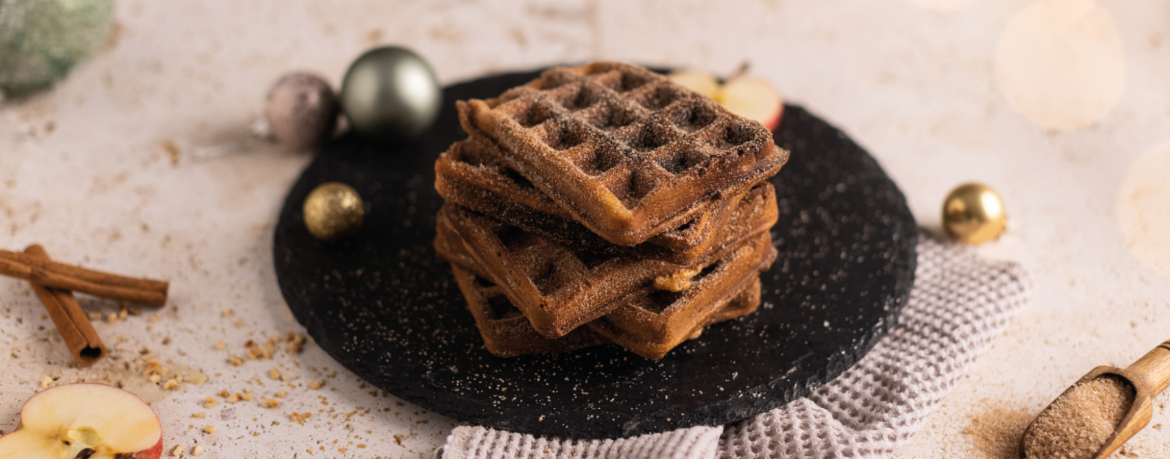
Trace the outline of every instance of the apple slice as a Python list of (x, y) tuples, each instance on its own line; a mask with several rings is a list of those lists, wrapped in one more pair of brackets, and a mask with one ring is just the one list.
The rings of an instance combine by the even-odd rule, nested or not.
[(721, 85), (715, 77), (709, 73), (697, 70), (682, 70), (669, 75), (672, 81), (696, 92), (712, 98), (734, 114), (760, 122), (770, 130), (775, 130), (779, 124), (782, 113), (783, 105), (781, 96), (772, 84), (762, 78), (741, 75), (732, 77), (725, 83)]
[(761, 78), (748, 76), (744, 76), (730, 80), (724, 84), (718, 101), (731, 112), (749, 119), (761, 122), (770, 130), (775, 130), (779, 124), (783, 106), (781, 96), (771, 83)]
[(158, 459), (162, 452), (162, 431), (159, 419), (147, 404), (131, 393), (106, 385), (86, 383), (79, 383), (55, 387), (36, 394), (26, 402), (21, 411), (21, 426), (15, 431), (0, 438), (0, 459)]
[(712, 74), (700, 70), (686, 69), (671, 73), (669, 77), (672, 81), (700, 94), (707, 96), (718, 101), (720, 91), (722, 86), (716, 78)]

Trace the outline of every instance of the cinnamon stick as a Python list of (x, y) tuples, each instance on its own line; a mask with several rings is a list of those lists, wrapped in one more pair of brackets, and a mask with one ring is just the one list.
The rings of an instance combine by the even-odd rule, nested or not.
[(27, 253), (22, 253), (0, 250), (0, 275), (10, 276), (35, 282), (47, 287), (85, 293), (109, 299), (152, 306), (163, 306), (166, 302), (169, 282), (125, 277), (56, 262)]
[[(91, 366), (103, 357), (106, 349), (96, 331), (70, 291), (45, 286), (34, 280), (30, 282), (32, 288), (45, 307), (79, 367)], [(25, 249), (25, 255), (48, 261), (49, 256), (42, 246), (34, 244)]]

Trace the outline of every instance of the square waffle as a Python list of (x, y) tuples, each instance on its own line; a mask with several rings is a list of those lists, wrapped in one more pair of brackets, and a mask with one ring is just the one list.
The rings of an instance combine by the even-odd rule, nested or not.
[(582, 224), (605, 239), (620, 245), (635, 245), (691, 220), (709, 199), (733, 197), (775, 173), (788, 159), (788, 152), (775, 146), (770, 132), (760, 124), (732, 114), (712, 100), (673, 83), (663, 76), (629, 64), (601, 62), (578, 67), (549, 69), (533, 82), (509, 90), (496, 99), (458, 101), (461, 123), (471, 136), (482, 136), (496, 143), (505, 161)]
[[(494, 144), (489, 140), (477, 136), (453, 144), (436, 162), (436, 190), (445, 199), (510, 224), (566, 244), (575, 244), (583, 248), (608, 246), (608, 242), (574, 220), (572, 215), (561, 208), (527, 180), (504, 162)], [(713, 235), (726, 224), (742, 194), (725, 199), (710, 199), (691, 220), (679, 227), (654, 236), (633, 248), (642, 256), (682, 264), (694, 264), (714, 243)]]
[(581, 327), (560, 338), (550, 339), (543, 337), (534, 330), (528, 321), (503, 293), (502, 289), (485, 278), (459, 267), (459, 263), (453, 263), (452, 267), (457, 282), (473, 315), (486, 347), (492, 354), (502, 357), (530, 354), (566, 351), (608, 343), (607, 339), (586, 327)]
[[(488, 351), (499, 357), (511, 357), (520, 355), (568, 351), (612, 342), (604, 336), (595, 332), (588, 327), (582, 327), (561, 338), (553, 339), (546, 338), (537, 333), (518, 309), (514, 307), (503, 293), (501, 288), (484, 277), (453, 264), (452, 268), (457, 282), (467, 302)], [(688, 337), (692, 339), (699, 336), (705, 326), (733, 319), (754, 311), (760, 303), (760, 284), (758, 276), (753, 276), (742, 290), (729, 300), (724, 302), (714, 314), (710, 315), (702, 326), (692, 330)]]
[[(519, 310), (512, 305), (499, 287), (482, 276), (453, 264), (452, 268), (457, 282), (475, 319), (482, 338), (488, 351), (499, 357), (511, 357), (519, 355), (567, 351), (609, 343), (608, 339), (586, 327), (582, 327), (561, 338), (555, 339), (546, 338), (535, 332)], [(760, 303), (760, 285), (758, 276), (751, 278), (745, 287), (707, 319), (703, 326), (693, 330), (689, 337), (693, 339), (699, 336), (705, 326), (733, 319), (754, 311)]]
[[(752, 281), (756, 282), (758, 291), (759, 273), (769, 268), (778, 253), (772, 245), (770, 236), (764, 235), (749, 241), (703, 269), (700, 273), (692, 278), (688, 286), (680, 291), (656, 290), (638, 297), (621, 307), (587, 324), (589, 328), (616, 343), (646, 358), (660, 358), (680, 343), (695, 336), (728, 301)], [(731, 318), (751, 312), (758, 303), (758, 299), (748, 310), (721, 311), (724, 317)]]
[(446, 221), (440, 223), (435, 243), (439, 255), (450, 261), (489, 350), (494, 354), (502, 356), (570, 350), (603, 342), (614, 342), (646, 358), (660, 358), (683, 341), (697, 337), (705, 326), (739, 317), (754, 311), (759, 303), (760, 286), (758, 273), (770, 266), (776, 254), (769, 238), (758, 238), (733, 251), (706, 269), (685, 289), (677, 293), (656, 290), (641, 294), (618, 306), (610, 313), (557, 339), (549, 339), (539, 335), (523, 315), (467, 252), (465, 245)]
[[(539, 333), (550, 338), (560, 337), (577, 327), (609, 312), (623, 302), (655, 289), (661, 278), (672, 279), (668, 284), (678, 291), (687, 287), (686, 278), (700, 272), (702, 266), (719, 259), (754, 237), (770, 238), (766, 231), (776, 220), (777, 210), (771, 188), (766, 188), (769, 192), (749, 208), (739, 207), (725, 233), (720, 236), (721, 246), (713, 250), (703, 262), (689, 267), (618, 252), (603, 254), (574, 248), (486, 217), (452, 203), (445, 204), (439, 215), (438, 227), (450, 225), (463, 241), (463, 246), (472, 259), (502, 287), (512, 301), (524, 314)], [(676, 280), (680, 272), (690, 273)]]

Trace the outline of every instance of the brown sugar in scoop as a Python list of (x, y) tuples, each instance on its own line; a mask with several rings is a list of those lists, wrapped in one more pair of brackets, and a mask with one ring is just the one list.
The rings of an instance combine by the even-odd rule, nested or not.
[(1152, 399), (1170, 386), (1170, 340), (1155, 348), (1125, 369), (1102, 365), (1093, 369), (1052, 403), (1026, 428), (1020, 441), (1020, 458), (1025, 459), (1080, 459), (1103, 458), (1109, 456), (1148, 424), (1152, 415)]
[(1023, 449), (1029, 459), (1090, 459), (1105, 445), (1133, 404), (1135, 396), (1134, 388), (1126, 381), (1114, 375), (1104, 375), (1095, 379), (1077, 384), (1064, 393), (1037, 417), (1035, 422), (1023, 439)]

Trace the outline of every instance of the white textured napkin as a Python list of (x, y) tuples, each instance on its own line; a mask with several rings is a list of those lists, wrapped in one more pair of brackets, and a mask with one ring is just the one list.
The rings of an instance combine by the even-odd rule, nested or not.
[(617, 440), (577, 440), (554, 437), (541, 438), (475, 426), (457, 427), (435, 457), (446, 459), (474, 459), (537, 458), (547, 459), (690, 458), (882, 458), (912, 435), (974, 361), (1001, 332), (1030, 295), (1031, 283), (1023, 269), (1014, 263), (990, 262), (976, 258), (974, 251), (958, 244), (943, 242), (921, 232), (915, 285), (898, 324), (858, 363), (805, 398), (726, 427), (696, 427)]

